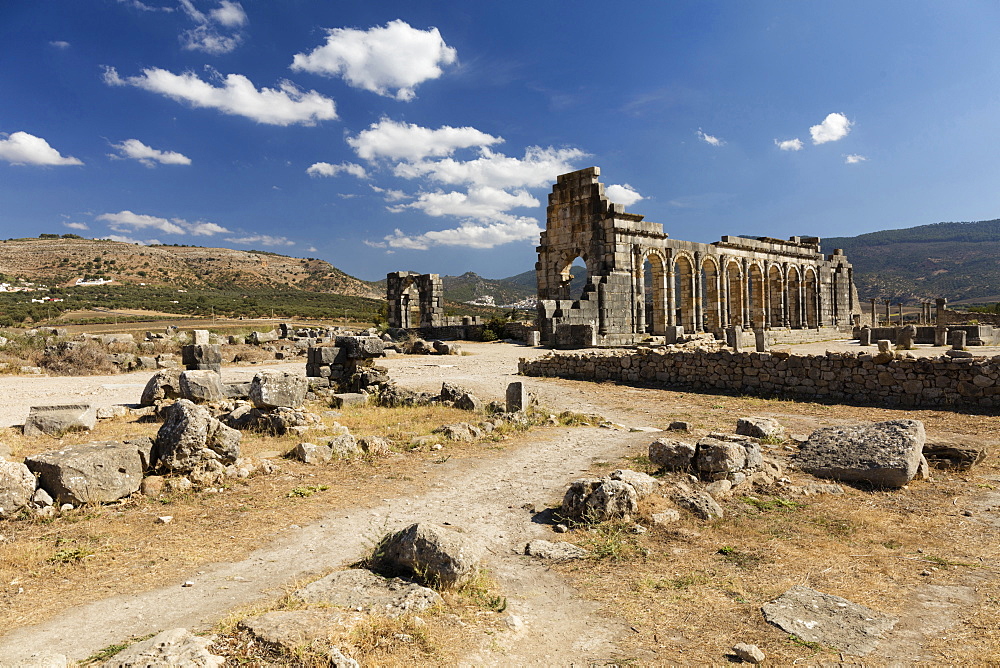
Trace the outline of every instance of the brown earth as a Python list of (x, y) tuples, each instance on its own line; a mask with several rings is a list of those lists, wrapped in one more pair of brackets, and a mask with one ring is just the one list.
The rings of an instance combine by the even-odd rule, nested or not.
[(70, 285), (86, 275), (103, 275), (119, 283), (227, 288), (283, 287), (369, 298), (384, 298), (366, 282), (346, 274), (325, 261), (312, 258), (297, 258), (266, 252), (192, 246), (142, 246), (117, 241), (82, 239), (45, 239), (28, 238), (0, 240), (0, 275), (47, 285)]
[[(778, 418), (794, 435), (832, 424), (906, 417), (923, 420), (930, 438), (947, 437), (990, 448), (987, 459), (969, 472), (934, 471), (932, 480), (889, 491), (845, 487), (845, 494), (801, 497), (781, 485), (722, 500), (727, 517), (706, 523), (687, 515), (668, 528), (653, 527), (648, 516), (671, 503), (655, 497), (641, 510), (644, 535), (614, 524), (559, 535), (526, 508), (557, 504), (568, 482), (583, 474), (649, 466), (643, 455), (654, 434), (617, 429), (548, 427), (503, 441), (400, 454), (386, 460), (333, 467), (307, 467), (288, 462), (279, 476), (260, 476), (218, 495), (194, 495), (165, 506), (144, 499), (62, 518), (46, 526), (11, 521), (0, 525), (0, 534), (35, 536), (15, 543), (38, 551), (12, 585), (10, 541), (0, 544), (4, 604), (0, 657), (8, 661), (42, 647), (80, 659), (109, 644), (174, 626), (210, 629), (237, 608), (272, 605), (290, 584), (355, 561), (381, 533), (418, 520), (451, 522), (489, 546), (488, 568), (509, 601), (503, 613), (455, 608), (427, 620), (438, 649), (424, 654), (403, 646), (375, 661), (382, 664), (566, 665), (571, 663), (716, 664), (733, 661), (728, 651), (736, 642), (758, 643), (777, 664), (855, 662), (831, 648), (796, 641), (762, 621), (760, 606), (794, 584), (805, 584), (901, 617), (866, 665), (929, 663), (982, 664), (1000, 661), (1000, 568), (994, 550), (1000, 519), (999, 421), (996, 416), (807, 403), (515, 376), (517, 356), (536, 356), (546, 351), (502, 344), (463, 344), (470, 356), (401, 357), (384, 360), (394, 378), (415, 389), (436, 391), (444, 380), (466, 386), (485, 399), (501, 397), (508, 381), (521, 380), (550, 409), (597, 413), (630, 428), (660, 427), (680, 419), (694, 422), (694, 438), (711, 430), (732, 431), (737, 416), (762, 415)], [(534, 537), (577, 542), (595, 553), (592, 559), (552, 566), (515, 554)], [(47, 399), (57, 400), (72, 383), (83, 382), (98, 402), (133, 401), (144, 376), (134, 375), (120, 388), (98, 379), (61, 379)], [(56, 546), (87, 546), (95, 555), (75, 565), (45, 562)], [(304, 499), (284, 496), (294, 486), (326, 484), (330, 489)], [(344, 414), (362, 434), (378, 417)], [(175, 525), (152, 525), (157, 514), (175, 514)], [(778, 445), (769, 452), (780, 460), (795, 447)], [(33, 392), (28, 384), (7, 388), (7, 395)], [(789, 471), (790, 482), (803, 485), (812, 478)], [(54, 379), (15, 379), (41, 384)]]

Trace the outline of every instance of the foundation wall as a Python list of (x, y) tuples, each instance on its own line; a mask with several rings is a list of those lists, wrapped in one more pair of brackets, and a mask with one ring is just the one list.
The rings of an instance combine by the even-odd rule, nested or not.
[(520, 360), (519, 370), (522, 375), (652, 385), (656, 387), (784, 396), (809, 400), (850, 402), (867, 405), (921, 407), (959, 407), (990, 411), (1000, 408), (1000, 356), (989, 358), (938, 358), (898, 359), (877, 365), (871, 354), (835, 353), (819, 356), (791, 356), (779, 353), (670, 352), (641, 348), (635, 351), (607, 350), (555, 353), (533, 360)]

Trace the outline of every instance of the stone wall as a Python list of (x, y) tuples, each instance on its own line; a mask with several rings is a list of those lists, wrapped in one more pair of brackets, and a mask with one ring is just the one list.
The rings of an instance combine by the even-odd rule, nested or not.
[(876, 364), (874, 354), (832, 353), (824, 355), (792, 356), (784, 353), (678, 352), (641, 348), (637, 350), (593, 350), (569, 353), (555, 353), (533, 360), (520, 360), (519, 370), (522, 375), (654, 385), (658, 387), (783, 396), (820, 401), (839, 401), (869, 405), (923, 407), (954, 407), (997, 409), (1000, 405), (1000, 356), (989, 358), (902, 358)]

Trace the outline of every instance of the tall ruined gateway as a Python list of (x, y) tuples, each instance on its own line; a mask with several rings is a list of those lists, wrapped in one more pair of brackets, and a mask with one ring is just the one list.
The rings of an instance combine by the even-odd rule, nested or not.
[[(726, 329), (737, 326), (743, 330), (795, 330), (832, 328), (831, 335), (852, 325), (852, 316), (860, 313), (850, 263), (839, 248), (830, 255), (822, 254), (817, 237), (793, 237), (789, 240), (724, 236), (717, 242), (706, 244), (669, 239), (661, 224), (645, 222), (642, 215), (626, 213), (622, 205), (610, 202), (599, 179), (600, 169), (593, 167), (559, 176), (549, 197), (546, 230), (541, 234), (536, 267), (538, 290), (538, 326), (544, 343), (576, 346), (629, 344), (652, 336), (665, 336), (669, 342), (681, 333), (710, 332), (723, 339)], [(589, 274), (582, 295), (570, 295), (571, 267), (581, 257)], [(647, 262), (652, 279), (647, 286)]]

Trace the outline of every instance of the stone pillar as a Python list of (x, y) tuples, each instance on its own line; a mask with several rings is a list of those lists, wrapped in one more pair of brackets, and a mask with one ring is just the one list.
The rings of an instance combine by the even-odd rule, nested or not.
[(914, 339), (916, 335), (916, 327), (912, 324), (900, 328), (896, 346), (898, 350), (910, 350), (914, 349)]
[(887, 327), (892, 327), (891, 312), (890, 310), (891, 304), (889, 299), (884, 300), (885, 316), (885, 322)]
[(949, 328), (942, 325), (935, 326), (935, 346), (942, 347), (948, 345), (948, 340)]
[(951, 332), (950, 339), (952, 350), (966, 350), (966, 331), (956, 329)]
[(694, 254), (693, 285), (694, 331), (699, 332), (704, 331), (704, 309), (703, 298), (704, 288), (703, 283), (702, 252), (697, 250)]
[(872, 345), (872, 330), (867, 326), (860, 328), (859, 337), (859, 346), (868, 346)]
[(635, 299), (635, 327), (634, 329), (635, 333), (642, 334), (646, 332), (646, 326), (645, 315), (646, 311), (645, 288), (645, 265), (642, 256), (637, 252), (635, 256), (638, 262), (638, 267), (636, 273), (633, 278)]
[(946, 325), (946, 316), (947, 300), (944, 298), (936, 298), (936, 311), (935, 318), (937, 326), (942, 326)]
[(672, 327), (677, 325), (676, 318), (676, 303), (675, 274), (672, 261), (669, 261), (669, 268), (666, 272), (667, 278), (667, 307), (666, 322), (668, 327)]
[(903, 304), (901, 303), (897, 303), (899, 318), (899, 323), (900, 327), (904, 326), (903, 309)]
[(874, 328), (878, 327), (878, 317), (875, 298), (871, 298), (871, 326)]
[(192, 331), (192, 344), (198, 346), (207, 346), (210, 342), (210, 335), (208, 330), (201, 330), (197, 329)]
[(506, 411), (509, 413), (515, 413), (522, 412), (530, 406), (530, 397), (523, 383), (521, 382), (511, 382), (506, 389)]
[(756, 352), (768, 352), (769, 348), (766, 335), (766, 331), (762, 330), (755, 330), (755, 340)]
[(740, 343), (741, 336), (743, 329), (739, 326), (732, 326), (726, 330), (727, 336), (727, 344), (732, 348), (734, 352), (741, 352)]
[(724, 255), (720, 259), (720, 266), (718, 274), (720, 283), (719, 290), (719, 296), (721, 301), (720, 308), (720, 328), (724, 330), (730, 326), (731, 322), (730, 304), (728, 264)]

